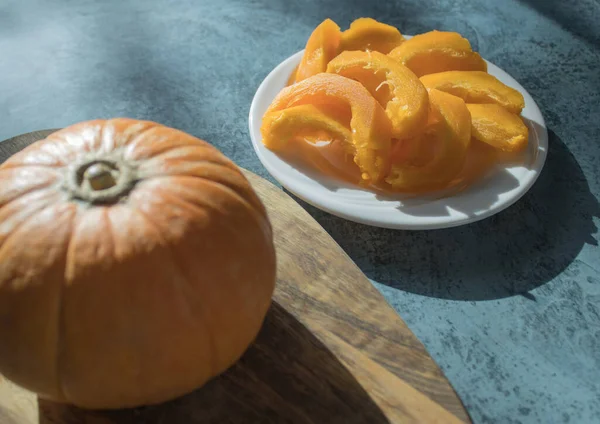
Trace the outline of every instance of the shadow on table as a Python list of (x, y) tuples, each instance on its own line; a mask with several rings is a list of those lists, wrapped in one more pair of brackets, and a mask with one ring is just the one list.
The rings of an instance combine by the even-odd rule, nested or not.
[[(419, 2), (370, 2), (362, 0), (346, 0), (342, 3), (338, 0), (319, 0), (311, 2), (307, 6), (306, 2), (290, 2), (286, 0), (258, 0), (256, 3), (264, 8), (276, 10), (284, 15), (292, 16), (307, 23), (314, 28), (327, 17), (333, 19), (342, 29), (346, 29), (353, 20), (362, 17), (368, 17), (379, 20), (391, 25), (399, 25), (403, 22), (418, 21), (418, 17), (428, 12)], [(306, 39), (310, 35), (306, 33)]]
[(220, 423), (345, 423), (389, 423), (379, 408), (345, 367), (315, 336), (281, 306), (275, 302), (269, 312), (257, 340), (236, 364), (222, 375), (195, 392), (163, 404), (141, 408), (112, 411), (90, 411), (47, 401), (39, 400), (39, 415), (41, 424), (100, 423), (107, 424)]
[(594, 14), (593, 8), (596, 7), (596, 12), (600, 11), (600, 7), (597, 2), (594, 5), (594, 0), (579, 2), (567, 2), (560, 0), (517, 0), (520, 2), (529, 6), (545, 16), (555, 22), (567, 31), (580, 37), (598, 48), (600, 41), (600, 28), (597, 22), (597, 13)]
[(553, 132), (549, 130), (549, 149), (546, 164), (538, 180), (526, 195), (514, 205), (492, 217), (469, 225), (449, 229), (429, 231), (394, 231), (361, 225), (326, 214), (300, 201), (303, 205), (335, 239), (369, 278), (395, 288), (426, 296), (458, 300), (480, 300), (501, 298), (521, 294), (533, 299), (529, 291), (551, 280), (565, 269), (577, 256), (585, 244), (598, 245), (593, 235), (598, 231), (592, 217), (600, 217), (600, 204), (591, 192), (582, 170), (567, 146)]

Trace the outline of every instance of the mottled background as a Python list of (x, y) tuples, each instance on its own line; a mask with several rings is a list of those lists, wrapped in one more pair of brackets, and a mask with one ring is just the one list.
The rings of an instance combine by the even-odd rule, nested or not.
[(403, 33), (413, 34), (433, 29), (454, 30), (465, 35), (482, 55), (514, 76), (535, 97), (548, 123), (551, 147), (543, 174), (529, 193), (513, 207), (485, 221), (454, 229), (428, 232), (389, 231), (355, 224), (326, 214), (304, 204), (374, 282), (431, 352), (462, 398), (476, 423), (600, 423), (600, 253), (597, 229), (600, 213), (600, 3), (596, 0), (507, 0), (305, 1), (261, 0), (179, 1), (137, 0), (88, 1), (80, 0), (0, 0), (0, 139), (39, 129), (53, 128), (92, 118), (122, 116), (155, 120), (209, 140), (240, 165), (269, 178), (251, 148), (247, 125), (249, 107), (256, 88), (273, 67), (301, 48), (314, 26), (329, 16), (344, 28), (356, 17), (369, 16), (397, 26)]

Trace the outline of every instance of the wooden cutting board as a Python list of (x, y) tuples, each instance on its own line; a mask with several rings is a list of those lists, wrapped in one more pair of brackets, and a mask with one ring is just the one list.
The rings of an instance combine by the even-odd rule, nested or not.
[[(161, 405), (117, 411), (88, 411), (43, 400), (0, 377), (0, 423), (7, 424), (56, 423), (64, 424), (203, 423), (313, 423), (318, 424), (349, 423), (448, 423), (471, 422), (461, 402), (439, 368), (427, 353), (424, 347), (366, 277), (329, 235), (299, 204), (277, 187), (248, 171), (244, 171), (266, 206), (273, 225), (278, 258), (278, 276), (273, 304), (258, 338), (236, 365), (195, 392)], [(0, 162), (31, 143), (46, 137), (52, 129), (22, 135), (0, 143)]]

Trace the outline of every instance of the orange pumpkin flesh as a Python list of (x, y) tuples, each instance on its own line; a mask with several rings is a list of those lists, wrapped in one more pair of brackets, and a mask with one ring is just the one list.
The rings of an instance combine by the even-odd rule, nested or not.
[(37, 393), (42, 397), (87, 408), (121, 408), (162, 402), (192, 391), (230, 366), (239, 358), (258, 333), (271, 300), (275, 278), (275, 258), (271, 229), (264, 207), (237, 167), (212, 146), (185, 133), (153, 123), (126, 119), (88, 121), (59, 131), (19, 152), (0, 166), (0, 373), (22, 386)]
[(471, 139), (471, 121), (469, 112), (463, 100), (447, 93), (432, 89), (429, 93), (432, 115), (428, 127), (418, 141), (418, 156), (411, 159), (408, 163), (392, 164), (390, 175), (386, 180), (395, 190), (406, 191), (418, 191), (440, 189), (445, 187), (460, 172), (464, 165)]
[(371, 18), (358, 18), (351, 23), (349, 29), (341, 33), (340, 51), (377, 51), (386, 54), (396, 47), (406, 41), (397, 28), (383, 23)]
[[(389, 166), (389, 153), (391, 146), (391, 124), (382, 107), (360, 83), (336, 74), (321, 73), (283, 89), (273, 101), (264, 116), (295, 106), (311, 104), (322, 110), (328, 109), (339, 110), (345, 106), (351, 110), (351, 118), (348, 125), (352, 131), (351, 146), (355, 153), (354, 160), (361, 171), (362, 182), (368, 184), (380, 182), (384, 178)], [(272, 121), (264, 118), (261, 130), (264, 146), (276, 150), (284, 147), (269, 135)]]
[(263, 119), (264, 137), (263, 142), (273, 150), (278, 152), (291, 162), (297, 161), (314, 168), (323, 174), (341, 178), (351, 183), (359, 183), (361, 179), (359, 169), (352, 159), (355, 153), (352, 141), (353, 133), (343, 123), (313, 105), (307, 104), (306, 105), (294, 106), (266, 114)]
[[(527, 128), (518, 115), (524, 107), (524, 99), (521, 93), (505, 85), (487, 72), (487, 64), (478, 53), (474, 52), (469, 41), (456, 32), (430, 31), (405, 40), (398, 29), (369, 18), (358, 18), (340, 36), (339, 27), (331, 21), (325, 20), (312, 34), (297, 72), (303, 68), (311, 70), (300, 87), (288, 87), (281, 91), (263, 117), (261, 131), (264, 144), (288, 160), (304, 162), (326, 175), (352, 182), (360, 180), (360, 184), (379, 191), (423, 192), (448, 189), (461, 190), (484, 175), (499, 162), (516, 160), (514, 153), (520, 152), (527, 144)], [(373, 106), (373, 99), (385, 110), (387, 121), (379, 109)], [(323, 72), (344, 77), (335, 79), (326, 77)], [(327, 56), (323, 54), (327, 45), (331, 54)], [(295, 82), (291, 77), (287, 86)], [(354, 155), (354, 164), (349, 160)]]
[(487, 71), (487, 64), (478, 53), (473, 52), (469, 41), (456, 32), (432, 31), (417, 35), (406, 41), (390, 52), (389, 56), (411, 69), (419, 77), (429, 74), (453, 70), (474, 71)]
[(326, 19), (318, 26), (315, 29), (308, 39), (303, 56), (295, 74), (295, 81), (288, 80), (288, 85), (294, 82), (299, 82), (305, 79), (322, 72), (325, 72), (328, 62), (337, 55), (341, 38), (341, 32), (339, 27), (335, 22), (330, 19)]
[(401, 139), (419, 136), (427, 121), (428, 115), (428, 95), (426, 89), (413, 72), (388, 56), (378, 52), (347, 51), (340, 54), (329, 63), (327, 71), (331, 73), (335, 73), (358, 81), (363, 84), (385, 109), (386, 113), (392, 124), (393, 137)]
[(425, 87), (441, 90), (462, 98), (466, 103), (479, 104), (497, 104), (516, 114), (520, 114), (525, 104), (523, 95), (518, 91), (506, 85), (493, 76), (485, 72), (477, 71), (449, 71), (426, 75), (420, 78)]
[(507, 152), (519, 152), (526, 148), (528, 141), (528, 129), (520, 116), (512, 113), (501, 106), (494, 104), (467, 104), (472, 120), (472, 132), (474, 138), (498, 149)]

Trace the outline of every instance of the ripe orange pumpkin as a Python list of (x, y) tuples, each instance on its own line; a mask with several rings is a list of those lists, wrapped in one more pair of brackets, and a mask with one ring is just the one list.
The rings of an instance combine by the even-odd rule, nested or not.
[(0, 166), (0, 373), (42, 397), (87, 408), (121, 408), (162, 402), (192, 391), (233, 364), (256, 337), (271, 301), (275, 279), (275, 257), (271, 226), (261, 202), (239, 169), (212, 145), (182, 132), (151, 122), (125, 119), (87, 121), (61, 130), (19, 152)]

